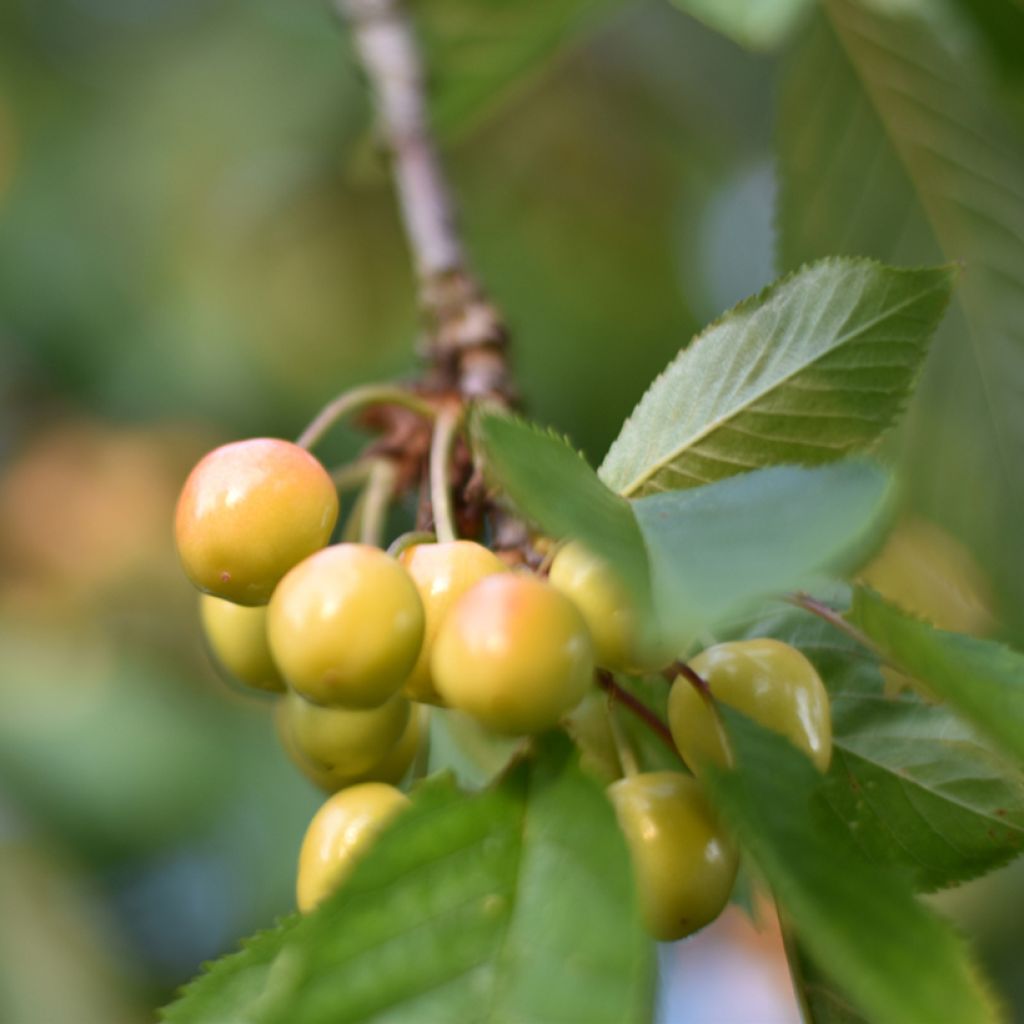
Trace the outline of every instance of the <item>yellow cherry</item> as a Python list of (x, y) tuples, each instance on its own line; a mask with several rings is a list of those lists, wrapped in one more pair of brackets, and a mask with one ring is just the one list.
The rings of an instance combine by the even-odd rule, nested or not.
[(385, 702), (401, 688), (418, 658), (424, 630), (424, 611), (415, 584), (400, 564), (377, 548), (360, 544), (339, 544), (319, 551), (292, 569), (278, 585), (269, 607), (268, 634), (274, 659), (288, 683), (300, 694), (315, 703), (356, 708), (375, 707)]
[(592, 635), (597, 664), (615, 671), (641, 672), (659, 670), (673, 661), (673, 654), (670, 648), (658, 639), (653, 623), (642, 621), (625, 587), (609, 565), (577, 542), (570, 542), (559, 549), (551, 565), (549, 580), (552, 585), (571, 599), (581, 612)]
[(296, 564), (328, 542), (339, 512), (336, 488), (323, 466), (309, 452), (287, 441), (261, 438), (227, 444), (207, 454), (190, 473), (177, 504), (175, 528), (177, 546), (184, 571), (199, 589), (241, 605), (266, 604), (277, 582)]
[(420, 544), (403, 550), (398, 560), (411, 576), (418, 589), (425, 611), (425, 634), (419, 657), (404, 687), (404, 694), (415, 701), (434, 704), (442, 703), (431, 676), (430, 661), (435, 639), (441, 624), (453, 604), (469, 589), (486, 576), (507, 570), (507, 566), (491, 551), (479, 544), (462, 539), (453, 542)]
[[(739, 710), (763, 726), (780, 733), (808, 755), (822, 773), (828, 769), (832, 746), (830, 709), (827, 691), (812, 663), (794, 647), (769, 637), (724, 643), (708, 648), (690, 661), (690, 667), (704, 679), (715, 699)], [(682, 675), (672, 685), (669, 702), (669, 723), (678, 751), (690, 768), (698, 773), (706, 761), (722, 766), (730, 763), (727, 741), (716, 715), (705, 697)]]
[(284, 745), (313, 767), (318, 772), (329, 773), (337, 777), (354, 779), (371, 770), (396, 744), (404, 731), (409, 717), (409, 702), (401, 696), (394, 696), (378, 707), (362, 709), (316, 706), (293, 691), (279, 701), (277, 712), (279, 731), (287, 736)]
[(204, 631), (212, 653), (219, 663), (235, 678), (253, 688), (273, 692), (282, 692), (285, 688), (284, 682), (271, 656), (266, 629), (267, 612), (265, 607), (245, 607), (204, 593), (200, 598), (200, 615)]
[(300, 850), (297, 880), (297, 904), (301, 912), (308, 913), (343, 883), (361, 857), (366, 855), (380, 830), (410, 804), (408, 798), (395, 788), (384, 783), (368, 782), (344, 789), (330, 797), (319, 809), (309, 825)]
[(712, 813), (695, 779), (684, 774), (667, 771), (637, 774), (615, 782), (607, 788), (630, 851), (642, 916), (651, 936), (661, 941), (676, 941), (713, 922), (727, 904), (737, 874), (738, 854)]
[(488, 576), (465, 593), (444, 618), (435, 641), (431, 667), (438, 693), (452, 707), (464, 711), (489, 730), (500, 734), (519, 735), (540, 732), (553, 726), (582, 699), (592, 683), (594, 665), (592, 644), (584, 620), (571, 601), (551, 586), (533, 576), (510, 572)]

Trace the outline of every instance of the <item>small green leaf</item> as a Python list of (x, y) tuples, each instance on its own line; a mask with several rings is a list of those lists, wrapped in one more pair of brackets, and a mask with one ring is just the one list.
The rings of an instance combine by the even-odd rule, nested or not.
[(773, 49), (783, 42), (802, 15), (811, 5), (811, 0), (672, 0), (675, 6), (706, 23), (709, 27), (731, 37), (735, 42), (752, 49)]
[(889, 478), (879, 467), (866, 462), (850, 461), (816, 468), (778, 467), (757, 471), (703, 487), (638, 499), (633, 505), (650, 557), (655, 604), (666, 632), (684, 648), (699, 629), (715, 625), (760, 598), (798, 588), (826, 570), (859, 562), (872, 542), (889, 506)]
[(1024, 777), (987, 746), (979, 734), (945, 705), (930, 704), (911, 692), (889, 697), (877, 661), (867, 650), (824, 621), (801, 610), (793, 609), (760, 623), (749, 635), (771, 635), (794, 645), (814, 663), (830, 692), (834, 742), (832, 767), (820, 791), (827, 819), (846, 831), (865, 857), (873, 861), (903, 865), (919, 891), (930, 891), (964, 882), (1001, 866), (1024, 852)]
[(650, 579), (644, 543), (631, 506), (602, 483), (585, 459), (564, 438), (514, 417), (483, 411), (474, 421), (475, 434), (485, 456), (487, 472), (524, 517), (556, 539), (575, 538), (612, 565), (641, 608), (649, 603)]
[(932, 335), (949, 301), (955, 271), (949, 268), (911, 270), (890, 268), (867, 259), (825, 259), (802, 269), (742, 303), (706, 329), (657, 378), (628, 419), (598, 471), (606, 485), (630, 497), (690, 488), (749, 470), (777, 464), (818, 464), (834, 461), (874, 443), (902, 410)]
[(707, 784), (718, 807), (770, 885), (785, 916), (814, 962), (840, 985), (868, 1019), (884, 1024), (934, 1024), (938, 1021), (978, 1024), (999, 1019), (984, 983), (952, 929), (914, 898), (901, 877), (884, 867), (866, 862), (843, 836), (820, 826), (813, 810), (820, 777), (807, 758), (782, 737), (759, 726), (725, 706), (722, 713), (736, 759), (736, 771), (708, 770)]
[(538, 741), (536, 754), (519, 762), (495, 787), (474, 796), (459, 792), (448, 778), (432, 779), (414, 792), (413, 805), (385, 830), (345, 885), (314, 913), (260, 937), (240, 953), (219, 962), (164, 1013), (171, 1024), (225, 1024), (238, 1021), (265, 1024), (323, 1024), (518, 1021), (575, 1021), (602, 1024), (644, 1019), (650, 1013), (653, 947), (640, 924), (626, 847), (603, 789), (579, 770), (569, 741), (556, 733)]
[(876, 644), (883, 656), (947, 702), (1018, 762), (1024, 762), (1024, 655), (999, 643), (938, 630), (888, 604), (869, 589), (857, 589), (849, 618)]

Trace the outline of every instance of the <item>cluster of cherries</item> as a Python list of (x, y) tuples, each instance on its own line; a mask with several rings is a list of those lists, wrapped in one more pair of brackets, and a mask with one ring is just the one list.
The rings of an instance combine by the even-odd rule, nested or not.
[[(275, 717), (282, 744), (303, 774), (332, 795), (313, 817), (300, 851), (297, 891), (299, 909), (310, 911), (345, 878), (381, 827), (409, 803), (396, 785), (407, 775), (424, 741), (426, 704), (457, 709), (498, 735), (526, 736), (558, 726), (594, 689), (595, 669), (634, 674), (661, 670), (675, 661), (634, 610), (628, 595), (609, 568), (573, 541), (556, 550), (547, 577), (512, 567), (484, 546), (465, 540), (413, 544), (393, 554), (360, 542), (328, 545), (340, 511), (335, 483), (320, 462), (304, 448), (279, 439), (253, 439), (223, 446), (207, 454), (191, 472), (177, 505), (176, 538), (184, 570), (201, 592), (202, 623), (213, 654), (231, 674), (254, 688), (280, 693)], [(769, 638), (719, 644), (702, 652), (672, 684), (668, 722), (681, 757), (695, 773), (638, 771), (622, 757), (624, 775), (607, 788), (632, 855), (643, 915), (654, 938), (676, 940), (715, 919), (729, 898), (737, 868), (737, 853), (702, 794), (698, 779), (705, 764), (728, 764), (730, 753), (709, 694), (787, 736), (824, 771), (831, 755), (828, 697), (814, 667), (794, 648)]]

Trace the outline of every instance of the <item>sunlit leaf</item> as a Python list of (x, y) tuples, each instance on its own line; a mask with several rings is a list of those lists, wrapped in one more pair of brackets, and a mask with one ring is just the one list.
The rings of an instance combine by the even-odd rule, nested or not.
[(696, 338), (652, 384), (612, 445), (598, 473), (613, 490), (632, 496), (689, 488), (749, 470), (775, 464), (824, 464), (871, 445), (893, 422), (903, 408), (933, 332), (946, 307), (955, 274), (950, 269), (898, 270), (860, 259), (828, 259), (807, 267), (735, 307)]

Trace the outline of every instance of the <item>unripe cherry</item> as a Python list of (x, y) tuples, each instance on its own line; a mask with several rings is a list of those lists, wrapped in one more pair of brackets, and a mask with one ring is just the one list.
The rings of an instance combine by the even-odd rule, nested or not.
[(296, 564), (328, 542), (340, 510), (335, 486), (326, 470), (309, 452), (285, 440), (261, 438), (231, 443), (209, 452), (191, 471), (177, 504), (175, 528), (177, 546), (184, 571), (199, 589), (240, 605), (266, 604), (277, 582)]
[[(740, 711), (764, 727), (780, 733), (808, 755), (820, 771), (826, 771), (830, 762), (832, 745), (830, 708), (827, 691), (812, 663), (794, 647), (769, 637), (724, 643), (708, 648), (688, 663), (707, 684), (713, 698)], [(669, 723), (678, 751), (690, 768), (699, 773), (706, 761), (723, 767), (730, 763), (728, 744), (718, 719), (705, 697), (684, 677), (675, 680), (669, 698)]]
[(272, 658), (267, 637), (267, 611), (265, 607), (245, 607), (204, 593), (200, 598), (200, 615), (204, 631), (212, 653), (220, 664), (235, 678), (253, 688), (271, 692), (282, 692), (285, 688), (284, 682)]
[(431, 667), (438, 692), (449, 705), (463, 711), (494, 732), (509, 735), (535, 734), (553, 726), (578, 703), (591, 686), (594, 668), (592, 643), (584, 620), (570, 600), (549, 585), (533, 576), (510, 572), (489, 576), (467, 591), (447, 614), (435, 641)]
[(551, 563), (549, 582), (573, 601), (581, 612), (592, 635), (597, 664), (615, 671), (641, 672), (658, 670), (673, 661), (673, 650), (659, 638), (654, 624), (642, 620), (626, 588), (608, 563), (594, 555), (578, 542), (569, 542), (559, 549)]
[(376, 707), (391, 698), (404, 684), (418, 657), (424, 630), (424, 612), (416, 587), (406, 571), (382, 550), (366, 545), (344, 543), (320, 550), (292, 569), (278, 585), (269, 607), (268, 630), (272, 654), (286, 680), (298, 693), (315, 703), (356, 708)]
[(436, 636), (443, 620), (454, 603), (468, 590), (486, 576), (507, 570), (507, 566), (492, 551), (472, 541), (458, 540), (450, 542), (418, 544), (403, 551), (398, 560), (409, 573), (418, 589), (425, 611), (425, 634), (419, 657), (404, 687), (405, 695), (416, 701), (434, 704), (443, 703), (435, 687), (431, 673), (430, 661)]
[(736, 876), (739, 859), (735, 848), (721, 828), (694, 778), (679, 773), (666, 771), (629, 775), (607, 788), (631, 854), (642, 916), (651, 936), (661, 941), (675, 941), (695, 932), (715, 919), (727, 904)]
[(310, 912), (348, 877), (360, 858), (366, 855), (380, 830), (411, 803), (406, 796), (391, 786), (382, 783), (370, 782), (354, 786), (334, 794), (321, 806), (310, 823), (301, 846), (296, 887), (298, 908), (303, 913)]

